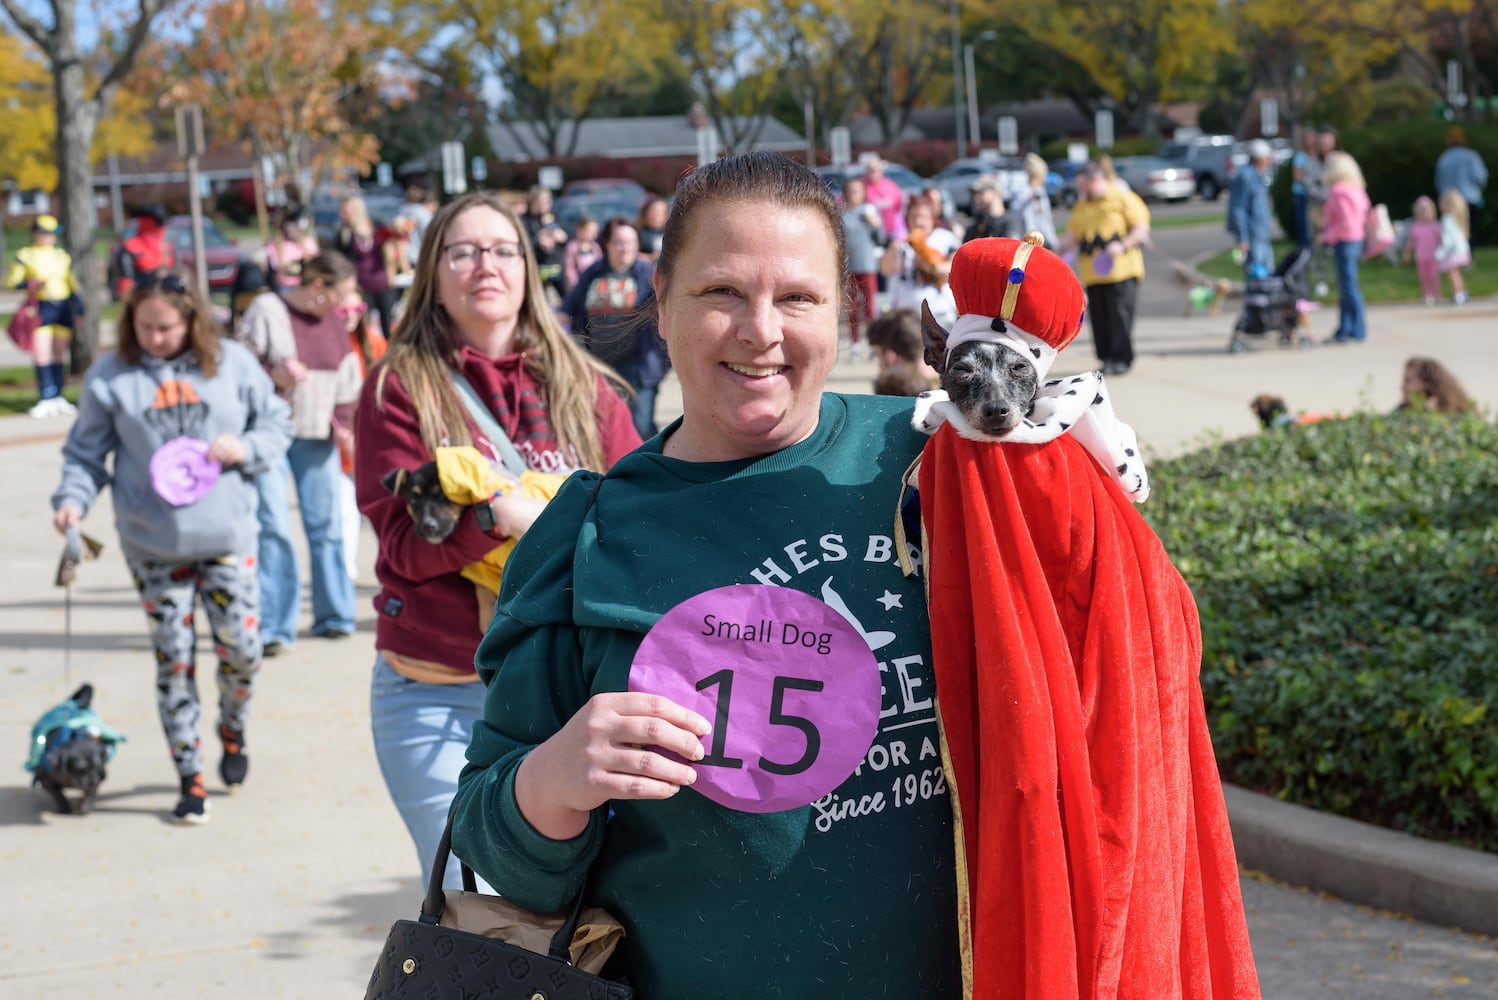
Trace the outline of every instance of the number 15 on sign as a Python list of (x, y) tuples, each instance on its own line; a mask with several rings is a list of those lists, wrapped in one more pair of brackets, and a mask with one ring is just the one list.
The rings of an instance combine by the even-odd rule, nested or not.
[(712, 720), (714, 728), (704, 740), (705, 757), (695, 763), (698, 777), (691, 789), (726, 807), (755, 812), (773, 812), (807, 805), (841, 784), (858, 766), (877, 733), (880, 692), (877, 662), (857, 629), (816, 597), (780, 587), (737, 585), (701, 593), (669, 611), (644, 638), (631, 667), (629, 690), (662, 695)]

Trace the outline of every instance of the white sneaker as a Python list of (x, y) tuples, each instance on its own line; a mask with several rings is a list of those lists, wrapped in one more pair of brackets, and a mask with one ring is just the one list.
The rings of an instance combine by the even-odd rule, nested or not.
[(1458, 292), (1460, 293), (1455, 293), (1453, 299), (1454, 305), (1459, 306), (1466, 304), (1469, 300), (1469, 295), (1465, 292)]
[(54, 415), (72, 415), (76, 414), (76, 407), (63, 396), (58, 396), (53, 399), (54, 409)]
[(43, 419), (57, 415), (61, 412), (56, 405), (62, 397), (53, 397), (41, 400), (28, 410), (28, 416), (37, 419)]

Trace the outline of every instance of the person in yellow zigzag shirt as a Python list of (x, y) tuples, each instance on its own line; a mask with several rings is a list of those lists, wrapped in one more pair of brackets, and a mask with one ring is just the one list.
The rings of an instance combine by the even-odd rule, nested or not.
[(84, 313), (70, 255), (57, 244), (62, 228), (57, 219), (50, 215), (37, 216), (32, 228), (32, 244), (18, 251), (8, 273), (6, 287), (21, 289), (35, 285), (41, 326), (36, 329), (30, 348), (35, 368), (40, 400), (28, 413), (35, 418), (72, 414), (76, 410), (62, 395), (65, 362), (68, 357), (76, 318)]
[[(472, 446), (444, 447), (436, 448), (435, 458), (440, 486), (445, 496), (452, 502), (464, 505), (486, 503), (492, 496), (512, 493), (518, 489), (523, 496), (546, 500), (552, 499), (566, 479), (565, 475), (527, 470), (518, 479), (498, 471), (482, 453)], [(486, 631), (497, 595), (503, 568), (518, 539), (507, 538), (480, 561), (466, 565), (460, 571), (461, 575), (472, 582), (479, 591), (480, 627)]]

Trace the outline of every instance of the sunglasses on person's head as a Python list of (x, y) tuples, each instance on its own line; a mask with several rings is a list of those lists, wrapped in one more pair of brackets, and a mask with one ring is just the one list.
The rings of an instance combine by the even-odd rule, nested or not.
[(142, 290), (159, 290), (176, 294), (186, 294), (188, 289), (183, 280), (177, 275), (169, 273), (164, 275), (152, 274), (142, 275), (137, 281), (136, 286)]

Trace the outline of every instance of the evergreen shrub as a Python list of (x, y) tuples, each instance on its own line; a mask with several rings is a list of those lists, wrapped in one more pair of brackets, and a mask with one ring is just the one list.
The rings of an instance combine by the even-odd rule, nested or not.
[(1204, 640), (1202, 683), (1218, 759), (1225, 780), (1295, 803), (1430, 838), (1498, 852), (1498, 430), (1484, 419), (1406, 412), (1388, 416), (1365, 414), (1260, 434), (1156, 464), (1153, 497), (1143, 508), (1197, 597)]

